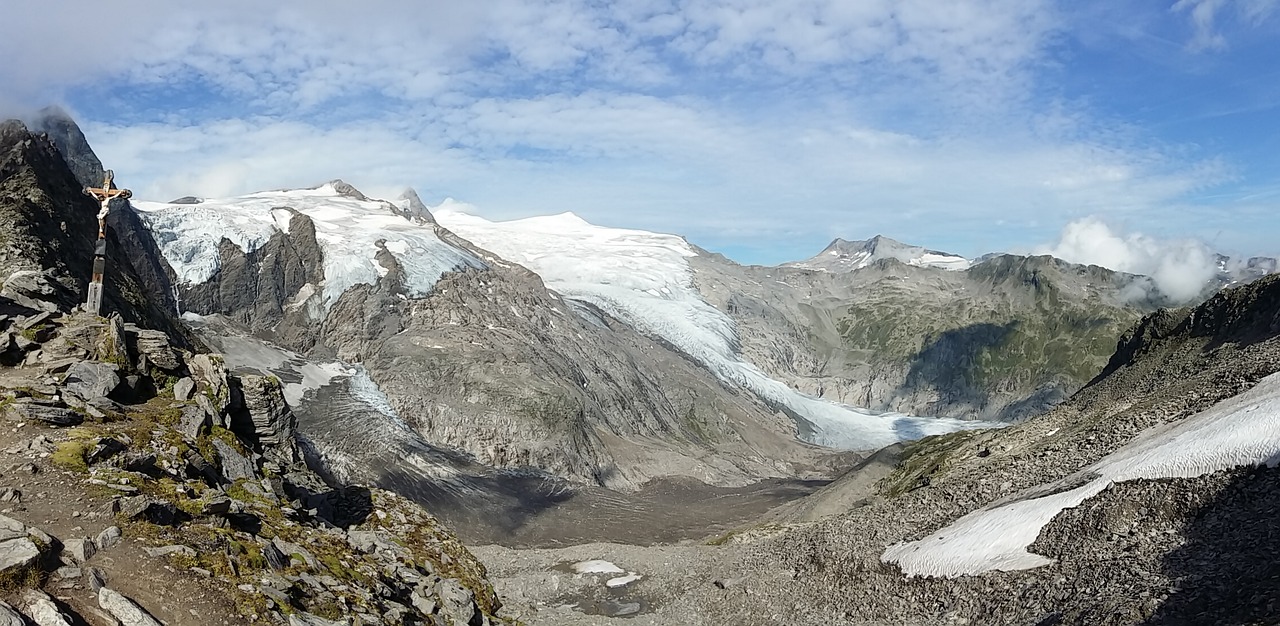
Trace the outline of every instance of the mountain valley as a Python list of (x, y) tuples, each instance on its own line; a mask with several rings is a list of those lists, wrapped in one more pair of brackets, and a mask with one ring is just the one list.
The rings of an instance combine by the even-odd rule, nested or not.
[(1, 401), (10, 428), (0, 442), (0, 615), (52, 610), (73, 624), (619, 624), (1105, 624), (1268, 623), (1280, 617), (1280, 580), (1270, 528), (1280, 504), (1280, 279), (1273, 259), (1228, 260), (1198, 302), (1173, 301), (1145, 277), (1043, 256), (997, 254), (971, 259), (880, 238), (836, 242), (813, 259), (774, 267), (741, 265), (674, 235), (596, 226), (570, 214), (495, 223), (456, 201), (429, 208), (412, 190), (392, 201), (371, 198), (345, 181), (224, 198), (114, 201), (107, 217), (106, 318), (77, 309), (91, 268), (96, 206), (79, 189), (101, 183), (104, 169), (73, 120), (52, 109), (33, 122), (0, 124), (0, 257)]

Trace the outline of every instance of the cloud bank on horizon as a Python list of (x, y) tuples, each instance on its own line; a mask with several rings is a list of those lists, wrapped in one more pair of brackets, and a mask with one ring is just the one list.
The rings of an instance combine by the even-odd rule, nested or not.
[[(1068, 223), (1100, 214), (1163, 238), (1213, 237), (1227, 251), (1271, 255), (1280, 230), (1280, 149), (1275, 116), (1280, 86), (1269, 60), (1280, 56), (1280, 0), (1085, 0), (868, 1), (670, 0), (499, 0), (483, 3), (403, 0), (185, 3), (127, 0), (112, 4), (110, 28), (100, 23), (101, 5), (83, 0), (55, 0), (8, 7), (0, 111), (18, 111), (60, 101), (78, 118), (100, 156), (143, 198), (163, 200), (185, 195), (224, 196), (272, 188), (308, 186), (338, 177), (388, 198), (409, 184), (433, 204), (451, 195), (479, 207), (493, 220), (572, 211), (595, 223), (678, 233), (743, 261), (769, 263), (806, 258), (834, 237), (861, 238), (878, 233), (970, 256), (1050, 240)], [(1068, 228), (1070, 251), (1114, 252), (1103, 233), (1086, 225)]]
[(1192, 301), (1221, 270), (1214, 252), (1204, 243), (1191, 239), (1159, 239), (1140, 233), (1120, 233), (1098, 218), (1091, 217), (1071, 222), (1065, 227), (1057, 243), (1036, 250), (1036, 254), (1047, 254), (1075, 263), (1096, 265), (1123, 272), (1145, 275), (1151, 278), (1163, 294), (1179, 302)]

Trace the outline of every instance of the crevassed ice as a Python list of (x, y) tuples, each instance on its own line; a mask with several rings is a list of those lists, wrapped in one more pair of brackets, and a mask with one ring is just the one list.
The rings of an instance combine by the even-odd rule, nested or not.
[(325, 279), (322, 289), (324, 304), (327, 309), (349, 288), (358, 284), (373, 284), (388, 271), (375, 258), (381, 242), (403, 267), (407, 288), (415, 295), (425, 295), (445, 272), (467, 266), (486, 267), (479, 259), (438, 239), (431, 225), (416, 224), (392, 212), (389, 203), (375, 200), (363, 201), (339, 194), (330, 184), (314, 189), (261, 192), (235, 198), (209, 199), (197, 205), (173, 205), (151, 202), (135, 202), (180, 283), (199, 284), (210, 280), (219, 270), (218, 246), (224, 238), (247, 253), (261, 248), (276, 231), (288, 231), (291, 214), (285, 208), (291, 208), (312, 219), (324, 258)]
[(477, 245), (537, 272), (550, 288), (566, 296), (594, 304), (650, 336), (662, 338), (705, 366), (720, 378), (749, 390), (773, 405), (787, 408), (807, 422), (806, 440), (820, 445), (848, 449), (872, 449), (933, 434), (1003, 425), (983, 422), (874, 413), (805, 395), (770, 377), (741, 358), (736, 327), (730, 318), (704, 301), (693, 286), (692, 270), (686, 259), (698, 255), (684, 240), (676, 236), (592, 225), (572, 213), (504, 222), (492, 222), (468, 213), (464, 205), (448, 202), (432, 210), (438, 222)]
[[(1027, 491), (1021, 500), (977, 511), (918, 541), (898, 544), (886, 550), (881, 560), (897, 563), (907, 575), (952, 577), (998, 570), (1022, 570), (1050, 564), (1051, 559), (1027, 551), (1043, 529), (1064, 509), (1078, 506), (1113, 483), (1141, 479), (1194, 477), (1242, 465), (1280, 465), (1280, 374), (1272, 374), (1243, 394), (1224, 400), (1202, 412), (1178, 422), (1154, 427), (1097, 463), (1053, 485), (1044, 485)], [(1088, 476), (1096, 477), (1073, 489), (1041, 497), (1033, 497), (1058, 484), (1068, 485)]]

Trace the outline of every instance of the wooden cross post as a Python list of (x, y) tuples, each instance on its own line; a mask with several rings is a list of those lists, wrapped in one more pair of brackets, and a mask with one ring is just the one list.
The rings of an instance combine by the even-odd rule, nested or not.
[(86, 301), (86, 310), (95, 315), (100, 315), (103, 292), (103, 279), (105, 271), (106, 255), (105, 220), (109, 212), (109, 203), (116, 198), (127, 199), (131, 197), (131, 191), (126, 189), (115, 189), (113, 183), (113, 173), (110, 169), (105, 172), (104, 182), (101, 188), (85, 188), (84, 193), (94, 198), (100, 202), (101, 207), (97, 217), (99, 225), (98, 237), (95, 247), (91, 281), (89, 285)]

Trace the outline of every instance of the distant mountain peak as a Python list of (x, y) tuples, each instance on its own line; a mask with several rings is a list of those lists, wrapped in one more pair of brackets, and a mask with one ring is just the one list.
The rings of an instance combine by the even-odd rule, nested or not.
[(855, 271), (866, 267), (880, 260), (892, 258), (909, 265), (955, 270), (966, 270), (973, 264), (961, 256), (904, 243), (883, 235), (878, 234), (866, 240), (846, 240), (838, 237), (818, 255), (806, 261), (788, 263), (783, 266), (837, 273)]

